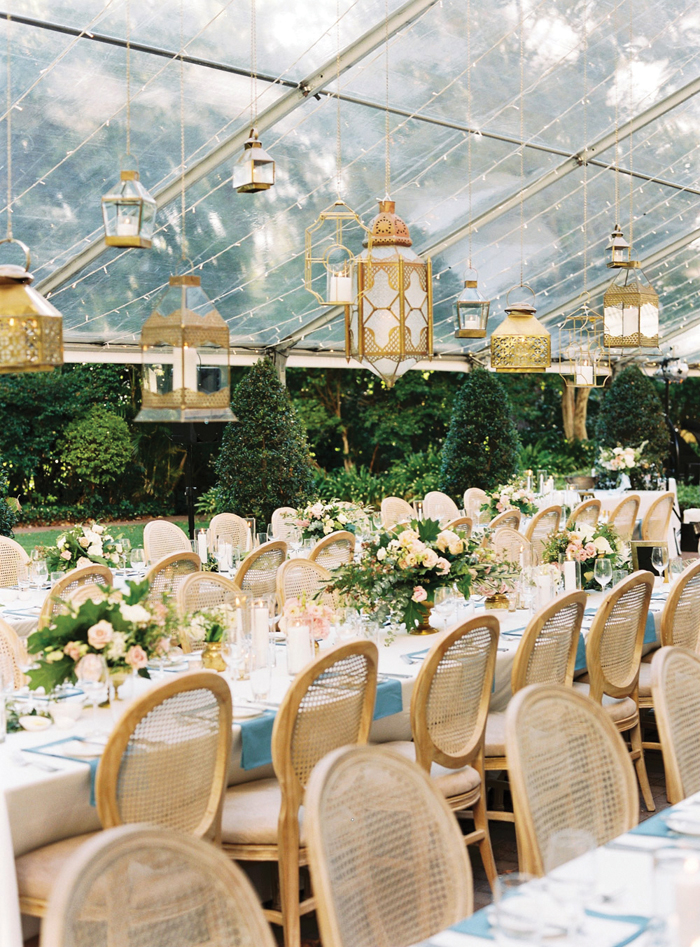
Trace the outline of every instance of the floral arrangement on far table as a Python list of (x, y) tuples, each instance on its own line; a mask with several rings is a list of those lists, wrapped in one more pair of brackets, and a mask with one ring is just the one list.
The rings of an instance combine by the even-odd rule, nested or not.
[(288, 623), (298, 621), (309, 626), (311, 638), (315, 640), (323, 640), (329, 636), (331, 624), (335, 616), (334, 609), (318, 600), (308, 600), (304, 592), (300, 598), (292, 597), (286, 600), (279, 624), (280, 630), (286, 633)]
[(79, 525), (68, 530), (57, 537), (55, 546), (46, 547), (45, 556), (48, 571), (66, 571), (96, 563), (110, 567), (118, 564), (124, 550), (121, 542), (105, 532), (105, 527), (93, 522), (88, 525)]
[(169, 649), (174, 617), (165, 603), (148, 604), (149, 582), (128, 582), (125, 592), (109, 588), (96, 588), (91, 598), (78, 606), (65, 601), (66, 611), (56, 615), (48, 626), (31, 634), (27, 642), (27, 652), (38, 656), (37, 666), (28, 672), (31, 689), (43, 687), (47, 694), (63, 683), (76, 681), (75, 665), (89, 653), (104, 656), (110, 670), (136, 671), (142, 677), (149, 677), (147, 666), (149, 659), (163, 654)]
[(606, 470), (621, 473), (639, 466), (643, 466), (643, 452), (648, 442), (644, 440), (638, 448), (628, 447), (624, 448), (620, 446), (613, 448), (607, 448), (601, 447), (599, 454), (598, 465)]
[(500, 557), (496, 550), (490, 545), (483, 546), (479, 545), (472, 553), (472, 570), (473, 576), (472, 589), (475, 594), (489, 597), (505, 594), (513, 589), (520, 572), (519, 564), (511, 562)]
[(189, 616), (187, 627), (188, 635), (192, 644), (211, 643), (222, 643), (227, 631), (231, 626), (236, 609), (226, 602), (218, 606), (197, 612)]
[(537, 511), (534, 493), (524, 488), (520, 482), (513, 482), (500, 486), (488, 495), (488, 501), (481, 506), (481, 512), (487, 513), (490, 519), (510, 509), (517, 509), (525, 516), (533, 516)]
[(294, 515), (288, 514), (288, 520), (301, 531), (302, 539), (306, 541), (315, 541), (335, 531), (347, 530), (354, 533), (369, 526), (369, 519), (368, 512), (361, 506), (351, 503), (338, 500), (332, 500), (326, 503), (319, 501), (296, 510)]
[(630, 550), (628, 545), (623, 542), (612, 524), (600, 523), (594, 527), (579, 523), (575, 529), (567, 529), (551, 534), (543, 550), (542, 559), (544, 563), (559, 563), (559, 556), (570, 557), (580, 563), (584, 589), (599, 589), (594, 577), (595, 561), (599, 558), (605, 558), (611, 561), (613, 569), (630, 571)]

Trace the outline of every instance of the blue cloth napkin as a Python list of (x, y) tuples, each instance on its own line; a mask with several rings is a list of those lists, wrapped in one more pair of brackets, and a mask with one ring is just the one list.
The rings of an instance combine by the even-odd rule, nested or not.
[(88, 758), (71, 756), (60, 752), (51, 752), (51, 748), (71, 741), (92, 742), (88, 739), (76, 736), (72, 736), (37, 747), (25, 748), (23, 752), (29, 752), (56, 757), (86, 764), (90, 767), (90, 806), (96, 806), (95, 791), (95, 780), (97, 770), (101, 757)]
[[(655, 618), (655, 613), (650, 610), (647, 616), (643, 641), (647, 644), (655, 643), (659, 640), (657, 634)], [(592, 616), (596, 614), (597, 609), (587, 608), (585, 611), (585, 616)]]
[[(271, 763), (271, 740), (276, 711), (268, 710), (259, 716), (251, 719), (238, 722), (241, 728), (242, 747), (241, 754), (241, 766), (243, 770), (251, 770)], [(375, 721), (401, 712), (403, 707), (401, 681), (396, 678), (378, 683), (375, 704), (374, 717)]]
[(658, 813), (641, 823), (630, 831), (632, 834), (661, 837), (670, 837), (675, 835), (667, 826), (663, 818), (664, 813)]
[(428, 654), (429, 648), (426, 648), (418, 651), (407, 653), (407, 657), (414, 659), (423, 659)]
[[(494, 939), (494, 934), (489, 922), (487, 910), (483, 909), (454, 925), (450, 929), (457, 932), (487, 939)], [(650, 918), (644, 916), (630, 915), (621, 915), (599, 912), (591, 910), (586, 910), (586, 915), (590, 917), (635, 925), (638, 929), (628, 937), (617, 943), (614, 947), (624, 947), (642, 934), (650, 923)]]

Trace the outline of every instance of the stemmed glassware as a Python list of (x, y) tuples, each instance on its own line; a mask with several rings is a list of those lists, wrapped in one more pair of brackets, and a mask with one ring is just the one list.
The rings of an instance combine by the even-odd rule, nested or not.
[(605, 558), (599, 558), (595, 560), (594, 575), (595, 579), (604, 591), (606, 587), (612, 580), (612, 564), (610, 560)]
[(97, 707), (99, 702), (104, 696), (109, 684), (107, 663), (103, 655), (88, 653), (76, 665), (76, 675), (81, 688), (92, 704), (92, 710), (91, 729), (87, 736), (98, 736), (100, 732), (97, 726)]
[(443, 622), (447, 623), (454, 607), (454, 589), (450, 586), (443, 586), (434, 590), (433, 597), (434, 603), (433, 612)]
[(139, 573), (145, 571), (145, 556), (144, 549), (140, 547), (131, 549), (130, 554), (130, 563), (133, 570)]
[(295, 528), (289, 532), (288, 541), (288, 545), (291, 550), (294, 557), (299, 556), (303, 543), (301, 531)]
[(652, 556), (651, 558), (652, 564), (661, 577), (667, 568), (669, 559), (667, 546), (655, 546), (652, 550)]

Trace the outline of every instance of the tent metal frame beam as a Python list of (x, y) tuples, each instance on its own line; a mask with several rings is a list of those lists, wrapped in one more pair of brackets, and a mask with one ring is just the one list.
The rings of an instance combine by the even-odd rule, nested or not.
[[(257, 128), (262, 133), (286, 117), (336, 77), (337, 69), (342, 74), (381, 46), (387, 36), (391, 37), (421, 16), (439, 0), (408, 0), (390, 15), (387, 22), (382, 20), (342, 50), (338, 58), (334, 56), (295, 87), (288, 90), (276, 101), (258, 115)], [(247, 122), (184, 172), (184, 185), (186, 189), (193, 186), (239, 152), (249, 136), (249, 125)], [(37, 285), (41, 293), (49, 292), (70, 279), (101, 255), (107, 249), (101, 235)], [(154, 194), (158, 210), (180, 196), (181, 180), (179, 176)]]

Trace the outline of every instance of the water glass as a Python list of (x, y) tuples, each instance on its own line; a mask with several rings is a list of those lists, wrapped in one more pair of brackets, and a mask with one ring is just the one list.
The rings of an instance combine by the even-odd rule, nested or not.
[(302, 544), (302, 535), (300, 530), (296, 528), (289, 530), (288, 539), (288, 545), (292, 552), (293, 557), (298, 557)]
[(91, 729), (87, 736), (94, 736), (100, 732), (97, 726), (97, 705), (104, 697), (108, 684), (108, 671), (105, 656), (92, 653), (87, 653), (77, 664), (75, 670), (78, 681), (87, 698), (92, 704), (92, 710)]
[(674, 557), (670, 559), (669, 567), (672, 580), (676, 578), (683, 573), (686, 565), (686, 561), (680, 557)]
[(138, 573), (145, 571), (145, 556), (144, 549), (140, 547), (130, 549), (130, 563), (133, 570)]
[(50, 581), (52, 587), (59, 581), (63, 578), (64, 574), (62, 571), (53, 571), (50, 575)]
[(538, 943), (541, 929), (541, 899), (533, 888), (528, 889), (524, 887), (534, 881), (532, 875), (515, 872), (510, 874), (499, 876), (494, 894), (495, 908), (494, 914), (495, 926), (495, 939), (498, 947), (520, 947), (524, 944)]
[(612, 581), (612, 564), (610, 560), (603, 558), (599, 558), (595, 560), (594, 575), (595, 579), (604, 591), (606, 586)]
[(37, 561), (33, 565), (35, 581), (38, 588), (42, 588), (48, 581), (48, 570), (46, 561), (44, 559)]
[(19, 599), (25, 599), (29, 596), (27, 594), (30, 584), (30, 577), (28, 565), (21, 563), (19, 563), (16, 568), (17, 576), (17, 583), (19, 591)]
[(652, 556), (651, 558), (652, 564), (661, 577), (664, 571), (668, 567), (669, 561), (668, 549), (667, 546), (655, 546), (652, 550)]
[(250, 687), (253, 700), (267, 700), (270, 690), (273, 659), (272, 649), (267, 639), (264, 643), (255, 643), (251, 648), (249, 665)]
[(454, 597), (453, 587), (447, 586), (434, 589), (433, 598), (434, 605), (433, 612), (441, 621), (447, 622), (453, 609)]
[(573, 936), (582, 929), (585, 919), (585, 909), (595, 893), (596, 879), (596, 841), (588, 831), (571, 829), (556, 832), (551, 836), (545, 854), (544, 865), (546, 873), (545, 889), (553, 901), (554, 913), (551, 923), (556, 928), (563, 927), (568, 935)]

